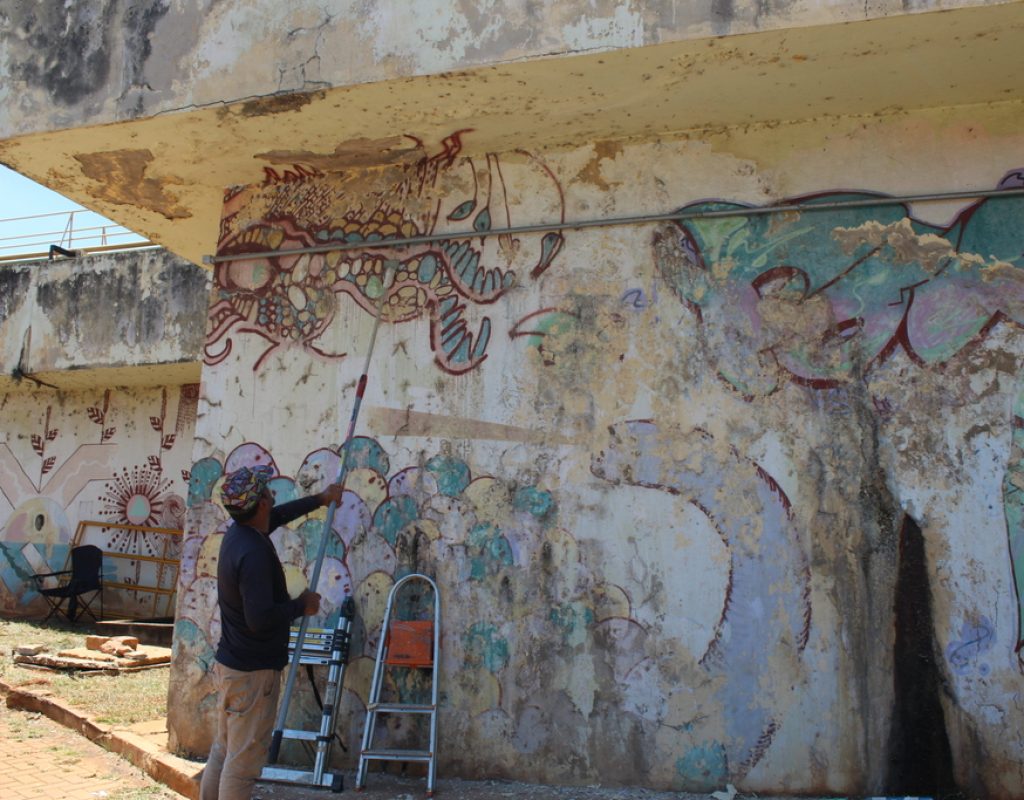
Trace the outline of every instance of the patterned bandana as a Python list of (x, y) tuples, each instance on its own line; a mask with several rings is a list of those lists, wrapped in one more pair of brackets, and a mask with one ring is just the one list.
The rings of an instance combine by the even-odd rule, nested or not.
[(243, 467), (235, 471), (225, 479), (221, 491), (222, 502), (225, 508), (231, 511), (245, 513), (250, 511), (254, 508), (266, 489), (268, 482), (273, 476), (273, 470), (270, 466), (261, 465), (252, 467)]

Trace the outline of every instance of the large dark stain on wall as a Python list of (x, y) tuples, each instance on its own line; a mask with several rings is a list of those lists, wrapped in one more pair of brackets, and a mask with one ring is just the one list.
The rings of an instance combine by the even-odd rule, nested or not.
[(199, 357), (204, 339), (206, 303), (209, 290), (208, 275), (204, 269), (162, 250), (120, 253), (92, 258), (104, 268), (88, 269), (89, 261), (79, 261), (81, 268), (52, 280), (40, 278), (36, 298), (40, 311), (49, 321), (56, 339), (66, 346), (70, 341), (83, 358), (95, 360), (106, 358), (114, 342), (138, 348), (157, 347), (172, 335), (181, 354), (192, 361)]
[[(168, 8), (168, 0), (71, 0), (67, 2), (40, 2), (36, 0), (15, 0), (6, 4), (0, 29), (9, 53), (10, 76), (13, 80), (44, 89), (56, 105), (70, 106), (105, 88), (118, 92), (122, 88), (141, 83), (144, 64), (151, 51), (149, 35)], [(112, 41), (118, 41), (125, 50), (121, 69), (112, 70)], [(107, 84), (113, 75), (119, 85), (111, 87)]]
[(899, 541), (899, 560), (895, 599), (894, 705), (889, 744), (889, 769), (886, 783), (888, 792), (903, 795), (946, 797), (957, 794), (952, 771), (952, 757), (941, 700), (942, 693), (948, 690), (940, 672), (939, 650), (935, 638), (924, 539), (920, 528), (910, 516), (904, 518)]
[(0, 324), (13, 317), (16, 311), (20, 310), (24, 303), (31, 284), (31, 275), (29, 269), (25, 268), (10, 267), (0, 270)]

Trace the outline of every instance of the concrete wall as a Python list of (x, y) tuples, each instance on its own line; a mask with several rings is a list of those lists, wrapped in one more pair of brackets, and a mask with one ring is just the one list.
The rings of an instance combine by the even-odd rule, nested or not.
[[(360, 629), (339, 716), (343, 739), (358, 741), (384, 599), (395, 578), (415, 568), (436, 576), (443, 593), (441, 774), (700, 790), (730, 782), (756, 793), (926, 793), (956, 783), (971, 795), (1021, 795), (1020, 629), (1019, 390), (1023, 197), (889, 204), (883, 195), (1021, 187), (1024, 146), (1017, 107), (1002, 105), (730, 131), (674, 140), (586, 145), (567, 150), (462, 156), (459, 137), (425, 148), (410, 167), (274, 180), (230, 192), (224, 207), (220, 253), (278, 252), (217, 265), (209, 314), (172, 673), (171, 739), (182, 751), (205, 751), (214, 692), (208, 674), (219, 629), (215, 603), (216, 556), (228, 519), (216, 500), (219, 476), (244, 463), (269, 463), (278, 470), (278, 499), (315, 491), (334, 473), (386, 268), (395, 265), (358, 431), (356, 467), (330, 537), (319, 589), (327, 598), (317, 624), (331, 624), (346, 593), (356, 596)], [(530, 234), (489, 234), (506, 226), (652, 213), (684, 206), (694, 215), (686, 221)], [(294, 590), (307, 581), (323, 522), (314, 518), (273, 534)], [(423, 234), (443, 235), (437, 244), (288, 256), (289, 248)], [(743, 213), (780, 196), (816, 203), (876, 198), (865, 206), (761, 215)], [(311, 728), (317, 713), (303, 691), (295, 707)]]
[(982, 0), (925, 0), (921, 2), (809, 2), (798, 0), (720, 2), (716, 0), (651, 2), (485, 2), (372, 0), (355, 8), (302, 0), (286, 4), (233, 0), (176, 0), (164, 3), (129, 3), (122, 0), (80, 0), (53, 5), (18, 0), (9, 4), (0, 23), (0, 67), (13, 79), (0, 89), (0, 104), (12, 112), (2, 130), (4, 136), (119, 121), (280, 93), (312, 91), (494, 64), (732, 34), (856, 21), (916, 12), (999, 4)]
[[(199, 377), (195, 367), (203, 342), (202, 318), (208, 291), (208, 272), (162, 249), (155, 248), (45, 262), (8, 265), (0, 269), (0, 357), (4, 372), (0, 386), (10, 386), (15, 373), (35, 376), (65, 388), (93, 384), (98, 370), (138, 371), (141, 376), (147, 367), (173, 372), (187, 369), (192, 383)], [(163, 381), (151, 380), (149, 385), (160, 385)]]
[[(125, 554), (126, 558), (108, 557), (103, 561), (106, 581), (172, 590), (177, 576), (175, 568), (129, 557), (178, 558), (181, 537), (103, 527), (108, 523), (182, 530), (198, 389), (196, 384), (148, 388), (114, 388), (55, 392), (46, 388), (0, 392), (0, 594), (0, 610), (5, 616), (38, 617), (49, 609), (38, 594), (34, 574), (64, 569), (69, 549), (82, 521), (102, 523), (84, 528), (77, 544), (94, 544), (109, 552)], [(107, 617), (153, 618), (172, 615), (166, 594), (112, 588), (105, 593), (104, 607)]]
[[(62, 569), (81, 521), (178, 529), (182, 528), (197, 401), (203, 313), (208, 288), (206, 272), (159, 249), (84, 257), (62, 261), (6, 265), (0, 271), (0, 349), (5, 373), (0, 381), (0, 611), (13, 616), (40, 616), (46, 609), (31, 575)], [(97, 526), (85, 528), (77, 541), (128, 555), (174, 557), (180, 549), (180, 538)], [(107, 558), (104, 573), (113, 582), (174, 589), (176, 571), (140, 559)], [(107, 593), (106, 610), (116, 615), (145, 617), (169, 615), (165, 596), (120, 590)]]

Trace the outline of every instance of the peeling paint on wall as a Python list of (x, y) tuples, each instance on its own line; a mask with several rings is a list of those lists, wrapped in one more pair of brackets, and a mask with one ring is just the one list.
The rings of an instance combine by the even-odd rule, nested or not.
[(190, 218), (191, 212), (184, 206), (178, 204), (172, 189), (157, 179), (146, 177), (147, 168), (155, 160), (151, 151), (144, 149), (77, 154), (75, 158), (81, 166), (82, 174), (94, 181), (90, 190), (95, 198), (116, 204), (138, 206), (152, 211), (170, 220)]
[[(1018, 328), (1021, 199), (1008, 195), (964, 203), (940, 222), (872, 191), (817, 191), (804, 201), (878, 200), (858, 207), (751, 216), (727, 193), (684, 209), (733, 211), (728, 218), (567, 232), (546, 251), (542, 233), (523, 235), (513, 252), (492, 231), (500, 214), (516, 222), (655, 205), (675, 192), (707, 197), (707, 176), (730, 170), (726, 184), (749, 200), (771, 185), (750, 163), (683, 143), (636, 144), (471, 160), (451, 147), (384, 170), (340, 174), (284, 166), (264, 184), (230, 191), (224, 207), (223, 253), (279, 248), (279, 254), (219, 264), (209, 324), (186, 557), (195, 567), (183, 583), (174, 689), (206, 710), (212, 688), (206, 673), (216, 639), (213, 567), (224, 519), (211, 493), (228, 465), (259, 457), (277, 468), (283, 497), (313, 491), (332, 470), (361, 359), (373, 322), (372, 299), (401, 305), (409, 314), (386, 313), (371, 367), (359, 467), (352, 476), (346, 529), (331, 538), (333, 588), (350, 587), (366, 630), (343, 704), (350, 736), (359, 735), (375, 632), (388, 586), (407, 569), (422, 568), (438, 578), (446, 608), (443, 725), (449, 739), (475, 743), (440, 754), (449, 774), (519, 778), (524, 756), (541, 782), (633, 784), (698, 792), (729, 782), (758, 792), (850, 793), (906, 780), (889, 770), (895, 709), (909, 696), (895, 675), (909, 660), (895, 619), (909, 596), (900, 580), (900, 521), (915, 518), (928, 556), (921, 579), (931, 592), (936, 678), (954, 693), (937, 697), (958, 786), (1010, 796), (1024, 777), (1014, 764), (1020, 737), (1005, 734), (1019, 674), (1014, 650), (1019, 634), (1011, 413), (1023, 344)], [(392, 288), (348, 279), (366, 272), (366, 256), (287, 255), (287, 248), (362, 237), (456, 230), (482, 218), (476, 237), (411, 255), (418, 267)], [(469, 360), (437, 347), (437, 317), (430, 305), (400, 299), (444, 271), (464, 305)], [(315, 519), (274, 535), (298, 591), (319, 534)], [(512, 267), (517, 280), (485, 297), (458, 273), (469, 262), (479, 273)], [(190, 720), (169, 720), (177, 747), (201, 753), (210, 733)], [(1017, 168), (985, 181), (1015, 187)], [(490, 338), (474, 360), (485, 318)]]

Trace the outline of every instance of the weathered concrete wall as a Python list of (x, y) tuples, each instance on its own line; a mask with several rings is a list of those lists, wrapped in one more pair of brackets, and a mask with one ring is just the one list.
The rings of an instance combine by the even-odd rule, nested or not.
[[(0, 352), (4, 369), (0, 384), (0, 610), (7, 614), (33, 616), (46, 610), (31, 575), (62, 568), (81, 521), (182, 529), (198, 392), (199, 366), (209, 276), (204, 270), (163, 250), (154, 249), (80, 257), (61, 261), (5, 265), (0, 271)], [(79, 543), (94, 543), (111, 552), (162, 557), (175, 556), (181, 540), (149, 533), (90, 526), (83, 530)], [(117, 583), (174, 588), (175, 570), (126, 557), (105, 560), (106, 578)], [(120, 590), (108, 592), (107, 603), (113, 613), (141, 617), (169, 614), (165, 596)]]
[(303, 92), (508, 62), (725, 35), (863, 20), (915, 12), (998, 4), (990, 0), (925, 0), (909, 5), (898, 0), (868, 3), (740, 0), (736, 2), (673, 0), (666, 2), (564, 2), (466, 3), (449, 0), (411, 4), (394, 0), (374, 0), (354, 10), (327, 7), (312, 0), (283, 3), (248, 0), (178, 0), (166, 3), (129, 3), (124, 0), (79, 0), (57, 4), (12, 0), (0, 21), (0, 71), (11, 78), (0, 89), (0, 104), (11, 112), (0, 129), (2, 137), (116, 121), (279, 93)]
[[(119, 370), (125, 373), (140, 367), (163, 369), (171, 373), (187, 369), (193, 382), (199, 377), (195, 366), (201, 352), (209, 275), (205, 270), (161, 248), (84, 256), (73, 259), (5, 266), (0, 272), (0, 353), (4, 374), (2, 386), (10, 386), (11, 379), (27, 374), (63, 387), (93, 384), (93, 378), (78, 371)], [(148, 379), (151, 386), (175, 380)]]
[[(333, 473), (387, 267), (397, 267), (372, 365), (349, 492), (336, 520), (319, 589), (327, 598), (318, 624), (331, 623), (346, 592), (356, 597), (361, 630), (346, 681), (340, 724), (345, 741), (358, 741), (385, 595), (395, 578), (414, 568), (436, 575), (443, 592), (441, 763), (442, 773), (699, 789), (726, 782), (761, 793), (927, 793), (955, 780), (970, 794), (1013, 798), (1024, 791), (1018, 697), (1020, 624), (1019, 390), (1023, 197), (917, 204), (885, 203), (883, 194), (1022, 186), (1019, 118), (1011, 107), (974, 108), (725, 132), (688, 139), (462, 157), (457, 136), (405, 168), (276, 182), (240, 189), (225, 201), (221, 253), (276, 250), (280, 256), (221, 263), (215, 269), (191, 479), (172, 685), (171, 734), (180, 749), (203, 752), (209, 743), (212, 687), (207, 675), (219, 629), (215, 605), (216, 556), (227, 518), (216, 499), (222, 473), (254, 461), (276, 466), (278, 499), (314, 491)], [(687, 205), (695, 216), (687, 221), (510, 236), (487, 234), (509, 225), (660, 212)], [(294, 590), (308, 577), (323, 523), (314, 518), (273, 534)], [(849, 198), (878, 197), (869, 206), (757, 216), (742, 213), (775, 197)], [(438, 244), (289, 256), (290, 247), (448, 232)], [(302, 694), (297, 705), (312, 728), (313, 704)]]
[[(182, 530), (198, 390), (197, 384), (148, 388), (98, 388), (74, 392), (19, 388), (0, 392), (0, 613), (12, 616), (38, 616), (48, 610), (31, 575), (65, 568), (69, 547), (82, 521)], [(78, 543), (96, 544), (106, 552), (174, 559), (180, 551), (181, 538), (91, 525), (85, 529)], [(130, 558), (109, 557), (103, 561), (107, 581), (173, 590), (176, 572), (173, 568)], [(121, 589), (106, 592), (105, 607), (108, 614), (141, 618), (170, 615), (165, 595)]]

